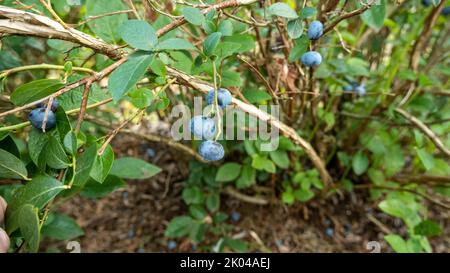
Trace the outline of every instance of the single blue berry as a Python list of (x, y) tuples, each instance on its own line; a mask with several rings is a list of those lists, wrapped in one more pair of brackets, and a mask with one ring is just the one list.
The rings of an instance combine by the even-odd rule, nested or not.
[(147, 156), (151, 158), (156, 156), (156, 154), (155, 150), (151, 148), (147, 148), (146, 151)]
[(194, 116), (191, 120), (189, 125), (189, 129), (194, 136), (201, 139), (211, 140), (212, 139), (216, 136), (216, 127), (215, 122), (213, 119), (203, 116), (197, 115), (199, 116)]
[[(217, 90), (218, 94), (218, 105), (222, 108), (224, 108), (230, 104), (231, 104), (232, 100), (232, 96), (229, 90), (221, 88)], [(214, 94), (214, 90), (210, 90), (207, 95), (206, 97), (206, 101), (208, 105), (210, 105), (214, 104), (214, 98), (215, 98)]]
[(202, 142), (198, 150), (200, 155), (204, 160), (209, 161), (216, 161), (221, 160), (224, 156), (224, 150), (223, 146), (219, 143), (215, 141), (209, 140)]
[(351, 85), (346, 85), (348, 86), (344, 86), (344, 91), (349, 92), (354, 91), (354, 87)]
[(358, 86), (353, 90), (358, 94), (356, 95), (363, 96), (367, 93), (366, 92), (365, 85), (363, 84)]
[(431, 4), (431, 0), (423, 0), (421, 1), (423, 6), (427, 7)]
[(135, 233), (134, 229), (129, 229), (127, 235), (128, 238), (131, 239), (135, 237)]
[(308, 38), (311, 40), (316, 40), (320, 38), (323, 34), (323, 24), (319, 21), (316, 20), (316, 21), (311, 22), (308, 29)]
[(240, 220), (241, 216), (242, 215), (238, 212), (234, 211), (231, 213), (231, 220), (234, 222), (238, 222)]
[(450, 15), (450, 6), (445, 7), (441, 12), (441, 15), (447, 16)]
[[(51, 109), (51, 111), (56, 112), (56, 111), (59, 106), (60, 105), (58, 100), (56, 99), (55, 98), (52, 102)], [(37, 105), (37, 108), (46, 108), (47, 106), (47, 102), (42, 102)]]
[(167, 246), (169, 250), (171, 250), (175, 249), (177, 247), (177, 243), (175, 241), (171, 240), (169, 240)]
[(320, 65), (322, 61), (322, 57), (321, 54), (315, 51), (311, 51), (304, 53), (301, 58), (301, 62), (306, 66), (308, 67), (312, 67)]
[(327, 228), (325, 232), (327, 236), (332, 237), (333, 237), (334, 233), (334, 232), (333, 228), (329, 228), (331, 227)]
[(422, 0), (421, 3), (422, 1), (422, 5), (424, 5), (426, 7), (430, 6), (432, 4), (436, 5), (435, 6), (439, 5), (441, 1), (439, 0)]
[[(28, 118), (31, 123), (34, 127), (38, 129), (42, 129), (43, 122), (46, 108), (36, 108), (29, 113)], [(48, 113), (46, 125), (46, 130), (49, 130), (55, 127), (56, 123), (56, 118), (55, 114), (51, 111), (48, 112)]]

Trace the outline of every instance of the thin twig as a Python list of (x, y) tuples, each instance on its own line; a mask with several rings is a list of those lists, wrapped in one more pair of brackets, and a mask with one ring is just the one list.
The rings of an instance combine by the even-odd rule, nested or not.
[[(24, 71), (32, 70), (45, 69), (64, 70), (64, 66), (62, 65), (56, 65), (48, 64), (42, 63), (44, 64), (39, 64), (22, 66), (0, 71), (0, 79), (4, 78), (13, 74)], [(83, 72), (91, 74), (95, 74), (95, 71), (91, 69), (82, 67), (73, 67), (72, 70), (74, 71)]]
[(265, 199), (263, 199), (259, 197), (249, 196), (242, 193), (241, 193), (230, 186), (229, 186), (224, 189), (224, 193), (242, 201), (248, 203), (260, 205), (267, 205), (270, 203)]
[(79, 116), (78, 117), (75, 129), (75, 133), (78, 134), (81, 128), (81, 123), (82, 125), (83, 120), (86, 110), (88, 102), (89, 94), (91, 87), (92, 82), (90, 81), (88, 81), (85, 85), (85, 87), (82, 95), (82, 99)]
[(44, 0), (39, 0), (39, 1), (51, 14), (55, 19), (58, 22), (66, 29), (70, 29), (67, 25), (57, 14), (53, 9), (51, 5), (51, 1), (49, 0), (47, 2)]
[(446, 148), (444, 144), (432, 130), (425, 125), (422, 121), (415, 117), (410, 114), (404, 110), (400, 108), (396, 108), (395, 111), (400, 114), (406, 119), (418, 127), (425, 135), (429, 137), (431, 141), (435, 144), (436, 147), (448, 157), (450, 157), (450, 150)]
[(104, 17), (116, 15), (121, 14), (131, 13), (135, 12), (131, 9), (127, 10), (122, 10), (110, 12), (98, 15), (92, 16), (87, 17), (85, 20), (78, 23), (77, 26), (80, 26), (89, 22), (93, 20), (99, 19)]

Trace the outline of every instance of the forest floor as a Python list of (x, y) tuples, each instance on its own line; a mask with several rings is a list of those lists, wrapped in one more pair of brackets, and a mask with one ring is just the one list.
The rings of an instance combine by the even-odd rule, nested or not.
[[(148, 180), (128, 181), (128, 186), (100, 199), (92, 199), (77, 197), (62, 205), (59, 210), (73, 217), (84, 230), (86, 235), (76, 239), (80, 242), (81, 252), (211, 252), (211, 247), (219, 238), (207, 237), (204, 243), (197, 246), (193, 245), (186, 239), (176, 239), (177, 247), (172, 250), (167, 249), (168, 239), (164, 237), (164, 231), (171, 218), (186, 213), (187, 208), (181, 197), (184, 181), (188, 172), (186, 162), (180, 161), (180, 153), (154, 143), (140, 142), (128, 136), (119, 136), (114, 142), (116, 157), (127, 156), (139, 157), (161, 167), (164, 171)], [(246, 203), (225, 195), (221, 198), (221, 211), (228, 213), (239, 212), (241, 216), (239, 221), (228, 220), (234, 227), (229, 235), (248, 241), (251, 252), (372, 252), (371, 241), (379, 242), (380, 252), (393, 252), (383, 239), (384, 235), (390, 232), (398, 233), (406, 237), (406, 232), (400, 220), (395, 220), (379, 211), (373, 201), (369, 201), (366, 192), (359, 192), (310, 202), (306, 205), (298, 204), (290, 206), (279, 203), (263, 206)], [(450, 211), (439, 215), (429, 215), (445, 226), (443, 235), (430, 241), (435, 252), (450, 252), (450, 229), (448, 223)], [(43, 245), (45, 250), (66, 252), (66, 243), (46, 239)], [(148, 148), (154, 149), (156, 153), (152, 158), (145, 154)]]

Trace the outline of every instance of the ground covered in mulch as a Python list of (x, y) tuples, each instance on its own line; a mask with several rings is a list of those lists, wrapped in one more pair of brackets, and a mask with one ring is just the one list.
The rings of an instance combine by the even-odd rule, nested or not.
[[(128, 186), (113, 193), (102, 199), (90, 199), (77, 197), (62, 205), (60, 211), (74, 217), (85, 232), (84, 236), (77, 239), (80, 243), (82, 252), (211, 252), (211, 246), (218, 238), (206, 237), (207, 244), (194, 245), (186, 239), (177, 239), (176, 249), (168, 250), (168, 239), (164, 237), (164, 231), (171, 218), (186, 213), (186, 207), (181, 198), (183, 182), (187, 175), (187, 162), (179, 159), (188, 157), (164, 147), (160, 144), (141, 142), (126, 136), (119, 136), (114, 144), (116, 156), (136, 156), (149, 161), (164, 169), (163, 173), (144, 181), (128, 181)], [(249, 204), (225, 195), (221, 198), (221, 210), (229, 214), (239, 212), (241, 216), (238, 222), (227, 221), (235, 227), (229, 235), (248, 241), (251, 252), (371, 252), (370, 241), (380, 242), (381, 252), (392, 252), (382, 238), (389, 230), (406, 236), (406, 232), (401, 222), (388, 217), (380, 212), (373, 203), (366, 200), (365, 192), (309, 202), (307, 206), (299, 204), (287, 206), (280, 203), (264, 206)], [(435, 252), (448, 252), (450, 248), (450, 231), (448, 227), (449, 212), (443, 214), (441, 209), (440, 215), (430, 215), (446, 227), (444, 235), (431, 241)], [(59, 242), (46, 239), (43, 245), (47, 251), (65, 251), (66, 242)], [(151, 158), (145, 151), (150, 147), (157, 152)]]

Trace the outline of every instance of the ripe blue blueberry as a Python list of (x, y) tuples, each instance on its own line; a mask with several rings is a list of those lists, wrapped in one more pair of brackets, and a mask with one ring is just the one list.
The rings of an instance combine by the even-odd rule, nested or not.
[(301, 58), (301, 62), (306, 66), (308, 67), (312, 67), (320, 65), (322, 61), (322, 57), (321, 54), (315, 51), (311, 51), (304, 53)]
[(422, 0), (421, 3), (422, 1), (422, 6), (423, 4), (426, 8), (427, 7), (434, 3), (434, 5), (436, 5), (440, 4), (440, 0)]
[(362, 84), (358, 86), (353, 90), (358, 94), (356, 95), (363, 96), (367, 93), (366, 92), (365, 85), (363, 84)]
[(155, 157), (156, 155), (156, 154), (155, 150), (151, 148), (147, 148), (146, 151), (147, 156), (153, 158), (151, 157)]
[(344, 91), (351, 92), (351, 91), (355, 91), (355, 89), (360, 85), (356, 82), (352, 81), (350, 84), (344, 87)]
[[(218, 105), (223, 108), (224, 108), (230, 104), (231, 104), (232, 98), (232, 96), (229, 90), (221, 88), (217, 90), (218, 94)], [(214, 90), (210, 90), (207, 95), (206, 97), (206, 101), (208, 105), (212, 105), (214, 102)]]
[(177, 247), (177, 243), (175, 241), (171, 240), (169, 240), (167, 246), (169, 250), (171, 250), (175, 249)]
[(325, 232), (327, 236), (332, 237), (333, 237), (334, 233), (334, 232), (333, 228), (329, 227), (330, 228), (327, 228)]
[(310, 23), (308, 30), (308, 38), (311, 40), (316, 40), (320, 38), (323, 34), (323, 25), (319, 20), (318, 22), (317, 20)]
[(344, 86), (344, 91), (349, 92), (353, 91), (354, 89), (355, 88), (351, 85), (346, 85), (348, 86)]
[(198, 150), (200, 155), (204, 160), (209, 161), (216, 161), (221, 160), (224, 156), (224, 150), (223, 146), (219, 143), (215, 141), (209, 140), (202, 142)]
[[(55, 98), (52, 102), (51, 109), (51, 111), (56, 112), (56, 111), (59, 106), (59, 101), (56, 99)], [(47, 102), (42, 102), (37, 105), (37, 108), (45, 108), (47, 106)]]
[(448, 6), (444, 8), (441, 12), (442, 15), (446, 16), (450, 15), (450, 6)]
[[(38, 129), (42, 129), (43, 122), (46, 108), (36, 108), (29, 113), (28, 118), (31, 123), (34, 127)], [(46, 130), (49, 130), (55, 127), (56, 123), (56, 118), (55, 114), (51, 111), (49, 111), (46, 124)]]
[(203, 139), (209, 140), (214, 138), (216, 134), (216, 127), (215, 122), (213, 119), (203, 116), (197, 115), (199, 116), (194, 116), (191, 120), (189, 125), (189, 129), (194, 136), (198, 138)]
[(238, 222), (240, 220), (241, 216), (242, 215), (238, 212), (234, 211), (231, 213), (231, 220), (234, 222)]

